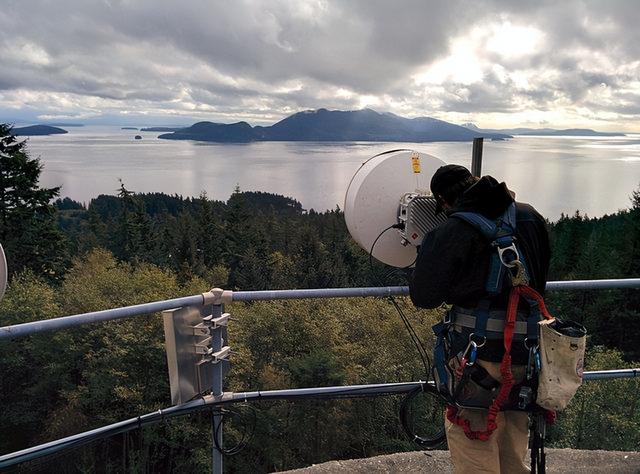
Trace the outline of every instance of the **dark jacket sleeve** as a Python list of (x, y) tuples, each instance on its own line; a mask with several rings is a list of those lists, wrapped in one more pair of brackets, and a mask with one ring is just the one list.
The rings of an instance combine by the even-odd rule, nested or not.
[(449, 220), (426, 236), (418, 254), (416, 265), (410, 280), (410, 297), (415, 306), (426, 308), (434, 308), (449, 300), (452, 286), (459, 280), (460, 271), (465, 265), (464, 259), (469, 255), (469, 239), (459, 238), (454, 228), (457, 224)]

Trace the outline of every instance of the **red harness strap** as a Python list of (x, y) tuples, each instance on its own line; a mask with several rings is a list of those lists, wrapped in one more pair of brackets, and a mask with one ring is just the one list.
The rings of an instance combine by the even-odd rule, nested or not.
[(488, 440), (497, 427), (497, 414), (508, 400), (510, 392), (514, 384), (514, 380), (511, 368), (511, 349), (518, 305), (521, 296), (534, 300), (538, 303), (540, 311), (544, 318), (553, 319), (546, 307), (542, 296), (529, 286), (516, 286), (511, 289), (509, 299), (503, 335), (505, 352), (500, 367), (502, 383), (498, 394), (488, 409), (486, 430), (472, 430), (469, 421), (458, 415), (458, 408), (451, 405), (447, 406), (446, 415), (448, 420), (452, 423), (462, 427), (468, 439)]

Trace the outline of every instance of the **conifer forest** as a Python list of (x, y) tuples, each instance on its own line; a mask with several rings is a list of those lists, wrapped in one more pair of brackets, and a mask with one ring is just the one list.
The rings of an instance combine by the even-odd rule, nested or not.
[[(349, 237), (341, 209), (321, 212), (306, 210), (294, 198), (239, 189), (224, 202), (210, 199), (204, 194), (194, 198), (160, 193), (140, 194), (123, 182), (115, 195), (101, 195), (84, 204), (62, 197), (64, 190), (39, 187), (42, 162), (30, 156), (26, 145), (12, 137), (8, 126), (0, 125), (0, 240), (8, 259), (9, 287), (0, 307), (0, 326), (202, 293), (214, 287), (234, 290), (351, 287), (407, 284), (405, 274), (369, 261), (369, 255)], [(161, 315), (151, 315), (14, 339), (0, 339), (0, 453), (7, 453), (171, 406)], [(233, 352), (224, 390), (239, 391), (425, 380), (424, 369), (393, 305), (386, 298), (341, 299), (228, 304), (230, 345)], [(264, 402), (238, 407), (224, 430), (229, 446), (244, 436), (251, 423), (251, 437), (242, 453), (224, 458), (227, 472), (272, 472), (321, 462), (418, 449), (403, 432), (398, 417), (401, 396), (330, 401)], [(58, 456), (23, 465), (18, 472), (205, 472), (211, 469), (211, 412), (202, 411), (90, 444)], [(548, 224), (553, 251), (549, 281), (562, 280), (640, 277), (640, 188), (629, 190), (629, 209), (594, 219), (576, 212)], [(640, 383), (635, 379), (586, 382), (548, 434), (549, 446), (585, 449), (636, 450), (640, 444)], [(589, 332), (585, 370), (637, 367), (640, 363), (640, 290), (583, 290), (546, 293), (550, 312), (584, 323)], [(429, 349), (432, 344), (432, 327), (446, 308), (427, 311), (414, 308), (408, 298), (396, 299)]]

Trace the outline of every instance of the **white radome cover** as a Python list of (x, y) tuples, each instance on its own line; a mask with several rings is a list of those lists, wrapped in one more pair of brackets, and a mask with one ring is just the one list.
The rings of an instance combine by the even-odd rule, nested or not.
[[(435, 171), (446, 163), (434, 156), (410, 150), (398, 150), (377, 155), (367, 161), (357, 170), (348, 187), (345, 198), (344, 210), (346, 225), (352, 237), (362, 248), (369, 252), (375, 240), (384, 229), (398, 222), (397, 217), (400, 200), (406, 193), (415, 191), (428, 193), (430, 181)], [(410, 245), (402, 246), (399, 232), (391, 228), (380, 237), (373, 250), (373, 257), (386, 264), (397, 267), (406, 267), (412, 264), (416, 257), (416, 247)], [(418, 173), (416, 170), (414, 157), (418, 157), (419, 165)]]

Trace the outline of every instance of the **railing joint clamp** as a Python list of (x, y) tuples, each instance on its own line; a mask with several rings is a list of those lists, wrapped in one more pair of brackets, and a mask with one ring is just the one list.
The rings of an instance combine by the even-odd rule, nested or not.
[(229, 290), (224, 290), (220, 288), (213, 288), (208, 292), (202, 293), (203, 299), (203, 305), (209, 305), (211, 304), (216, 305), (220, 305), (230, 303), (233, 301), (233, 291)]

